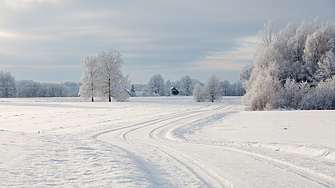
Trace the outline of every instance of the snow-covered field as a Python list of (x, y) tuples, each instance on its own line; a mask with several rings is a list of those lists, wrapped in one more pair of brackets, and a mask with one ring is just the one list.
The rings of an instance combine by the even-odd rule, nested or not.
[(254, 112), (245, 111), (240, 104), (241, 97), (226, 97), (219, 103), (196, 103), (189, 97), (154, 97), (152, 98), (132, 98), (127, 103), (85, 102), (78, 98), (41, 98), (19, 99), (0, 99), (0, 187), (43, 187), (47, 186), (66, 187), (264, 187), (335, 187), (335, 111), (276, 111)]

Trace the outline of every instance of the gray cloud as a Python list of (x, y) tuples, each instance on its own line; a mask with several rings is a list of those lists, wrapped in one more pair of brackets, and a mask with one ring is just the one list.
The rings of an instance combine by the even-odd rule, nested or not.
[[(268, 19), (273, 19), (279, 29), (284, 27), (290, 20), (299, 24), (303, 19), (310, 23), (316, 16), (320, 16), (323, 21), (335, 21), (335, 8), (333, 0), (289, 0), (274, 1), (262, 0), (245, 0), (229, 1), (215, 0), (211, 1), (195, 0), (175, 1), (177, 0), (163, 1), (146, 0), (142, 1), (106, 1), (75, 0), (71, 1), (61, 0), (54, 1), (42, 0), (0, 0), (0, 69), (10, 70), (19, 79), (30, 79), (59, 82), (71, 79), (80, 80), (82, 69), (71, 67), (79, 65), (83, 56), (91, 55), (109, 48), (113, 48), (122, 53), (125, 63), (123, 69), (123, 73), (129, 73), (134, 83), (146, 83), (153, 74), (164, 72), (165, 79), (175, 80), (186, 74), (192, 75), (196, 78), (205, 79), (211, 71), (217, 73), (220, 78), (236, 82), (238, 70), (223, 69), (230, 66), (236, 67), (247, 62), (244, 58), (235, 57), (231, 54), (240, 54), (235, 49), (241, 49), (245, 43), (241, 43), (241, 39), (256, 36)], [(207, 58), (214, 54), (219, 54), (222, 58), (222, 68), (219, 72), (216, 65), (211, 69), (201, 71), (193, 68), (200, 64), (204, 65)], [(221, 70), (223, 76), (219, 76)], [(27, 66), (30, 67), (27, 73)], [(50, 68), (56, 66), (60, 68)], [(230, 54), (229, 58), (225, 55)]]

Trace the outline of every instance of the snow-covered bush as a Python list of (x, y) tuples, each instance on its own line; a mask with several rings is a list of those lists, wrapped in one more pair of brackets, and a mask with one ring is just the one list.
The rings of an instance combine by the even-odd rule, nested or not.
[(291, 80), (289, 77), (283, 87), (281, 87), (279, 91), (274, 95), (271, 101), (271, 105), (270, 108), (273, 109), (277, 109), (281, 108), (286, 109), (297, 109), (300, 107), (299, 105), (304, 96), (309, 90), (310, 89), (308, 84), (307, 83), (307, 82), (296, 83), (295, 80)]
[(328, 79), (325, 81), (321, 81), (316, 87), (312, 89), (305, 95), (304, 96), (301, 101), (300, 106), (301, 109), (312, 110), (323, 110), (327, 109), (330, 110), (335, 110), (335, 77), (331, 78), (333, 79)]
[(313, 23), (309, 24), (303, 22), (299, 28), (293, 23), (288, 23), (286, 27), (278, 32), (271, 20), (264, 26), (264, 30), (259, 32), (255, 55), (253, 61), (253, 65), (245, 66), (239, 76), (246, 89), (246, 95), (242, 98), (242, 103), (252, 110), (262, 110), (276, 108), (293, 108), (306, 107), (301, 103), (307, 92), (311, 95), (318, 86), (319, 82), (332, 78), (335, 74), (335, 24), (321, 22), (317, 17)]

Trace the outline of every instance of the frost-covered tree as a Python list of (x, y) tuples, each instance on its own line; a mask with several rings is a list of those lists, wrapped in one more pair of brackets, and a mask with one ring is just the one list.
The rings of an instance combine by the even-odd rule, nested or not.
[(318, 64), (326, 54), (327, 52), (332, 53), (330, 52), (334, 52), (335, 42), (335, 25), (328, 22), (327, 24), (321, 23), (319, 21), (318, 25), (315, 25), (316, 29), (315, 32), (308, 36), (306, 41), (303, 59), (305, 61), (308, 73), (307, 75), (309, 80), (313, 82), (314, 75), (317, 71), (319, 67)]
[[(172, 82), (172, 87), (174, 87), (176, 89), (180, 92), (181, 88), (181, 84), (180, 80), (175, 80), (177, 81)], [(182, 95), (184, 94), (180, 93), (178, 94)]]
[(86, 68), (83, 73), (83, 77), (80, 81), (83, 85), (80, 87), (79, 94), (82, 98), (90, 98), (94, 103), (94, 97), (99, 96), (97, 97), (106, 98), (110, 103), (112, 100), (119, 102), (127, 101), (129, 98), (129, 94), (126, 90), (126, 86), (128, 85), (128, 76), (124, 77), (122, 73), (121, 68), (123, 61), (121, 58), (121, 54), (113, 49), (109, 49), (105, 52), (99, 52), (95, 55), (86, 57), (81, 61), (82, 67)]
[[(286, 27), (277, 33), (272, 21), (265, 25), (263, 31), (260, 31), (259, 35), (252, 67), (246, 67), (240, 74), (240, 80), (242, 80), (246, 89), (246, 94), (241, 101), (250, 109), (259, 110), (270, 109), (275, 107), (296, 108), (303, 105), (297, 103), (298, 98), (302, 100), (301, 97), (289, 97), (293, 95), (289, 88), (299, 88), (301, 93), (305, 93), (304, 89), (308, 88), (308, 94), (311, 90), (315, 90), (320, 82), (330, 79), (334, 76), (335, 28), (335, 24), (321, 22), (317, 17), (313, 23), (308, 24), (303, 21), (301, 26), (297, 27), (294, 23), (288, 23)], [(286, 100), (280, 99), (279, 95)]]
[(228, 96), (229, 94), (230, 86), (230, 82), (226, 80), (222, 81), (220, 81), (220, 86), (222, 94), (222, 96)]
[(125, 88), (128, 84), (128, 76), (124, 77), (122, 73), (121, 68), (123, 61), (121, 58), (121, 54), (113, 49), (109, 49), (105, 52), (99, 52), (96, 56), (100, 68), (98, 72), (99, 88), (98, 96), (106, 98), (110, 103), (113, 100), (117, 102), (121, 102), (128, 101), (129, 95)]
[(79, 91), (81, 84), (80, 82), (64, 82), (64, 85), (68, 88), (69, 92), (69, 96), (71, 97), (75, 97), (78, 96)]
[(61, 84), (55, 83), (41, 83), (41, 86), (37, 93), (37, 96), (40, 97), (68, 97), (69, 95), (69, 91), (67, 86), (65, 86), (62, 82)]
[(38, 95), (37, 95), (41, 87), (41, 83), (30, 80), (21, 80), (16, 82), (17, 90), (17, 97), (22, 98), (39, 97)]
[(246, 90), (245, 90), (241, 81), (237, 81), (237, 82), (230, 85), (227, 93), (227, 96), (243, 96), (246, 92)]
[(171, 89), (172, 85), (171, 87), (172, 84), (169, 78), (165, 83), (165, 92), (166, 96), (171, 96), (172, 94)]
[(246, 66), (242, 67), (242, 70), (239, 74), (239, 78), (242, 82), (244, 81), (248, 81), (250, 79), (253, 68), (254, 68), (253, 64), (247, 64)]
[(181, 87), (179, 91), (184, 95), (187, 96), (191, 96), (193, 92), (193, 88), (194, 89), (192, 84), (193, 82), (190, 76), (186, 75), (187, 76), (183, 76), (180, 80), (181, 84), (180, 88)]
[(332, 51), (328, 51), (321, 59), (318, 63), (318, 67), (320, 67), (317, 69), (314, 77), (316, 82), (325, 81), (325, 80), (333, 77), (334, 75), (335, 77), (335, 53)]
[(264, 74), (260, 74), (259, 76), (255, 77), (255, 80), (253, 80), (253, 85), (249, 85), (248, 88), (247, 93), (243, 96), (242, 100), (242, 104), (246, 106), (251, 110), (259, 110), (270, 109), (273, 96), (281, 89), (281, 85), (279, 79), (278, 81), (278, 77), (279, 71), (278, 66), (276, 63), (272, 63), (265, 69)]
[(204, 88), (204, 92), (206, 96), (206, 100), (210, 102), (219, 101), (223, 98), (222, 97), (220, 86), (220, 82), (218, 77), (217, 77), (213, 74), (211, 74), (207, 79)]
[(89, 99), (93, 102), (94, 102), (94, 97), (96, 97), (99, 89), (99, 75), (101, 71), (101, 68), (99, 64), (97, 56), (93, 55), (91, 56), (87, 56), (82, 60), (81, 61), (81, 66), (86, 69), (83, 71), (83, 75), (80, 81), (83, 85), (81, 86), (80, 87), (78, 95), (82, 98)]
[(198, 83), (194, 86), (193, 95), (193, 99), (197, 102), (204, 102), (207, 96), (206, 94), (205, 96), (204, 87), (199, 83)]
[(155, 74), (155, 75), (151, 77), (148, 83), (148, 87), (149, 93), (158, 95), (162, 96), (165, 95), (165, 88), (164, 79), (161, 74)]
[(7, 71), (5, 72), (1, 70), (0, 73), (0, 98), (11, 98), (16, 97), (16, 86), (15, 77), (11, 75), (11, 73)]

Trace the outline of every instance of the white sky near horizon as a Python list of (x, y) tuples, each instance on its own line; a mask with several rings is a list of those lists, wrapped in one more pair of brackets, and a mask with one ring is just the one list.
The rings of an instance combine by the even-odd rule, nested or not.
[(158, 1), (150, 0), (137, 1), (133, 0), (117, 1), (99, 0), (95, 1), (83, 0), (0, 0), (0, 70), (9, 71), (19, 80), (25, 79), (43, 82), (50, 82), (79, 81), (82, 75), (82, 70), (80, 63), (84, 56), (94, 55), (99, 51), (104, 51), (110, 47), (118, 51), (123, 55), (124, 64), (122, 68), (124, 75), (128, 74), (133, 83), (147, 83), (154, 74), (162, 74), (165, 80), (175, 81), (186, 75), (204, 82), (212, 72), (222, 80), (238, 81), (238, 74), (243, 66), (252, 62), (258, 32), (269, 19), (273, 20), (278, 29), (282, 29), (290, 21), (300, 25), (301, 21), (311, 22), (318, 16), (324, 21), (335, 22), (335, 0), (283, 0), (279, 1), (257, 0), (181, 0)]

